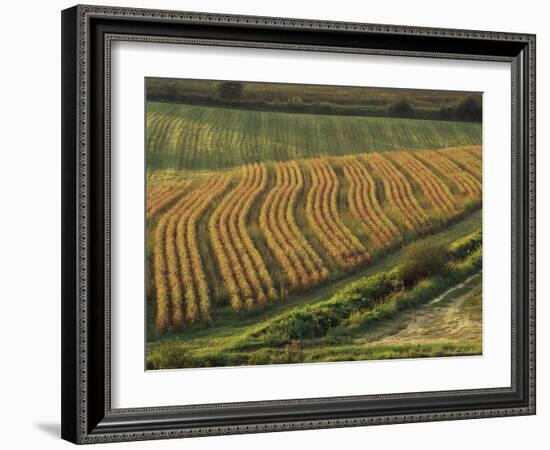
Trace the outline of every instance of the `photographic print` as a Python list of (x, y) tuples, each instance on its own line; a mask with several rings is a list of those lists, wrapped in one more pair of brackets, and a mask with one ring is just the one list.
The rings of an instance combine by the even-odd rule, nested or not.
[(146, 366), (148, 370), (482, 355), (482, 93), (472, 92), (249, 82), (234, 80), (213, 80), (146, 78), (146, 216)]

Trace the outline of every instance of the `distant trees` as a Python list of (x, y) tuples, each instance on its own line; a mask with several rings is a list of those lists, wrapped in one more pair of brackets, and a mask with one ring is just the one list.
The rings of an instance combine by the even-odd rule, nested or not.
[(460, 120), (468, 121), (477, 122), (482, 120), (482, 111), (481, 100), (480, 95), (476, 98), (472, 96), (469, 96), (462, 99), (455, 108), (455, 117)]
[(481, 122), (482, 118), (482, 101), (480, 95), (468, 95), (461, 98), (457, 103), (436, 108), (423, 108), (416, 105), (407, 97), (402, 97), (393, 103), (387, 106), (385, 115), (390, 117), (407, 118), (414, 118), (444, 120), (472, 122)]
[(454, 120), (472, 122), (482, 122), (482, 100), (481, 95), (469, 95), (462, 98), (459, 102), (454, 105), (442, 107), (440, 108), (439, 113), (442, 120)]
[(389, 115), (394, 117), (409, 118), (414, 117), (416, 113), (415, 109), (407, 98), (403, 97), (394, 103), (388, 106), (388, 111)]
[(216, 92), (218, 97), (224, 100), (229, 100), (231, 101), (240, 99), (242, 92), (243, 88), (242, 83), (229, 81), (227, 82), (221, 82), (217, 84), (216, 88)]
[(334, 92), (329, 88), (326, 92), (318, 91), (310, 91), (305, 87), (299, 91), (289, 86), (285, 89), (278, 87), (257, 87), (248, 83), (237, 81), (208, 81), (147, 78), (147, 100), (210, 106), (232, 107), (260, 111), (271, 111), (295, 113), (383, 117), (472, 122), (480, 122), (482, 117), (482, 95), (474, 93), (417, 93), (410, 91), (401, 91), (393, 93), (379, 94), (374, 93), (368, 97), (355, 95), (355, 91), (340, 93), (341, 89)]

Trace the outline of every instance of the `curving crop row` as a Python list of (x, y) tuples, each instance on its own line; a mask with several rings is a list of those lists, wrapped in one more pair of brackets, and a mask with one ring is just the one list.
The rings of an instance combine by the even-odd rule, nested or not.
[(266, 188), (268, 179), (266, 166), (263, 164), (253, 164), (245, 167), (245, 169), (252, 181), (249, 185), (244, 188), (242, 207), (234, 213), (237, 214), (238, 232), (241, 241), (244, 245), (243, 255), (249, 275), (252, 280), (257, 293), (256, 299), (259, 304), (263, 304), (268, 300), (276, 300), (277, 294), (273, 286), (273, 282), (261, 255), (255, 246), (248, 232), (248, 228), (247, 224), (251, 208), (257, 198)]
[(469, 152), (461, 148), (457, 148), (453, 149), (440, 150), (437, 153), (449, 159), (453, 162), (476, 178), (476, 179), (481, 180), (482, 174), (482, 163), (481, 159), (475, 156)]
[(286, 276), (291, 289), (306, 288), (316, 284), (328, 276), (328, 271), (324, 267), (321, 260), (307, 242), (297, 227), (294, 216), (296, 197), (303, 186), (303, 179), (298, 166), (294, 163), (274, 163), (276, 180), (275, 185), (268, 194), (264, 201), (260, 210), (260, 227), (265, 237), (268, 246)]
[(147, 202), (146, 213), (147, 221), (151, 221), (154, 217), (174, 204), (189, 188), (191, 184), (191, 180), (186, 180), (181, 182), (171, 182), (165, 183), (158, 187), (153, 188), (147, 195)]
[(213, 250), (219, 264), (220, 272), (229, 295), (230, 305), (233, 310), (238, 312), (242, 309), (243, 303), (243, 295), (246, 299), (250, 299), (252, 295), (252, 290), (249, 285), (232, 241), (228, 223), (228, 217), (236, 205), (239, 199), (239, 194), (243, 185), (243, 178), (238, 185), (224, 197), (215, 210), (210, 218), (208, 227)]
[(462, 150), (467, 152), (476, 158), (480, 160), (482, 159), (482, 147), (480, 146), (473, 146), (471, 147), (462, 147)]
[(452, 215), (457, 212), (458, 208), (448, 187), (439, 179), (434, 175), (432, 171), (410, 153), (406, 152), (387, 152), (386, 156), (395, 163), (400, 166), (402, 170), (409, 174), (410, 176), (420, 187), (424, 196), (435, 209), (447, 216)]
[(198, 221), (202, 215), (216, 198), (226, 190), (229, 184), (229, 177), (217, 177), (216, 182), (209, 186), (191, 207), (181, 215), (178, 221), (176, 229), (176, 241), (180, 264), (182, 268), (182, 273), (190, 273), (194, 280), (194, 287), (184, 285), (185, 291), (186, 321), (193, 322), (199, 318), (199, 310), (201, 319), (210, 321), (210, 311), (211, 305), (209, 289), (198, 245), (197, 227)]
[[(196, 241), (184, 246), (184, 254), (179, 253), (177, 232), (178, 224), (193, 212), (193, 208), (198, 205), (207, 193), (214, 194), (219, 188), (220, 179), (210, 179), (185, 196), (179, 201), (161, 217), (155, 230), (155, 236), (154, 269), (157, 307), (156, 324), (157, 330), (163, 330), (171, 326), (177, 328), (183, 326), (185, 322), (184, 309), (193, 310), (192, 306), (186, 305), (184, 299), (192, 299), (194, 304), (195, 288), (193, 280), (193, 270), (189, 268), (190, 260), (189, 255)], [(193, 315), (187, 318), (192, 319)]]
[(250, 309), (254, 303), (265, 303), (267, 299), (274, 299), (276, 295), (271, 278), (261, 256), (257, 250), (248, 234), (246, 223), (250, 208), (255, 199), (265, 188), (267, 181), (266, 167), (257, 164), (242, 167), (243, 174), (237, 186), (224, 197), (210, 218), (208, 226), (213, 249), (218, 261), (222, 277), (230, 298), (230, 306), (235, 312), (239, 312), (243, 305)]
[(427, 150), (422, 152), (416, 152), (414, 155), (424, 163), (429, 166), (443, 177), (445, 177), (453, 182), (461, 194), (468, 197), (477, 198), (481, 196), (481, 185), (480, 181), (470, 174), (462, 169), (455, 163), (451, 160), (436, 152)]
[[(352, 257), (357, 263), (369, 258), (364, 247), (361, 243), (354, 235), (349, 228), (346, 227), (342, 221), (338, 209), (338, 198), (339, 180), (334, 170), (327, 160), (321, 166), (321, 173), (325, 176), (326, 184), (330, 192), (330, 220), (335, 223), (337, 227), (348, 240), (348, 244), (352, 252)], [(364, 253), (358, 256), (355, 252)]]
[(304, 261), (304, 263), (310, 272), (310, 279), (313, 285), (325, 280), (328, 276), (328, 271), (321, 258), (313, 248), (299, 229), (297, 225), (295, 216), (297, 199), (303, 190), (304, 184), (304, 180), (303, 175), (299, 166), (296, 162), (281, 163), (286, 175), (284, 180), (288, 180), (288, 189), (290, 193), (288, 200), (285, 217), (292, 236), (292, 240), (297, 246), (299, 252)]
[(383, 184), (385, 192), (389, 202), (398, 209), (402, 217), (404, 226), (411, 231), (418, 231), (423, 229), (427, 223), (428, 217), (414, 195), (412, 187), (407, 179), (396, 167), (390, 160), (377, 153), (370, 153), (361, 156), (378, 175)]
[(259, 220), (260, 228), (265, 237), (268, 247), (277, 261), (279, 265), (286, 275), (290, 289), (296, 289), (302, 286), (306, 286), (308, 278), (307, 272), (290, 243), (288, 237), (283, 234), (280, 217), (278, 213), (284, 191), (282, 184), (282, 179), (281, 172), (276, 164), (276, 182), (274, 188), (270, 190), (261, 206)]
[(384, 212), (379, 203), (376, 190), (376, 184), (374, 179), (367, 169), (354, 156), (349, 156), (341, 158), (344, 173), (350, 184), (348, 192), (348, 201), (351, 212), (357, 218), (362, 221), (369, 235), (369, 240), (375, 248), (381, 249), (389, 246), (401, 239), (401, 234), (397, 228)]
[(331, 166), (326, 160), (316, 159), (308, 161), (311, 177), (311, 187), (308, 193), (306, 203), (306, 217), (310, 226), (318, 237), (321, 243), (327, 251), (341, 266), (352, 267), (369, 259), (369, 255), (364, 247), (340, 219), (337, 204), (338, 179)]

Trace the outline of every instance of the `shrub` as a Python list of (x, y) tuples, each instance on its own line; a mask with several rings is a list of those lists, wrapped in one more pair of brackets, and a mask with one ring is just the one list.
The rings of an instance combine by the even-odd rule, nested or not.
[(355, 281), (334, 295), (331, 299), (320, 304), (307, 306), (295, 309), (268, 324), (266, 328), (259, 332), (266, 335), (271, 339), (293, 340), (318, 338), (326, 335), (330, 329), (338, 325), (355, 311), (371, 308), (379, 301), (394, 291), (401, 288), (396, 272), (392, 271), (378, 274)]
[(407, 98), (402, 98), (397, 101), (388, 107), (388, 112), (390, 116), (405, 118), (415, 117), (415, 109)]
[(414, 243), (410, 245), (406, 252), (399, 270), (400, 277), (406, 287), (412, 286), (419, 280), (435, 275), (443, 274), (446, 270), (446, 264), (448, 257), (448, 250), (442, 245), (425, 241)]
[[(450, 249), (442, 245), (427, 241), (411, 244), (405, 255), (402, 265), (390, 271), (378, 273), (358, 280), (341, 289), (329, 300), (319, 303), (296, 308), (278, 317), (268, 321), (256, 330), (252, 336), (277, 347), (292, 341), (312, 339), (326, 336), (332, 330), (351, 318), (351, 325), (357, 326), (363, 323), (383, 319), (410, 304), (420, 302), (449, 285), (481, 269), (481, 232), (477, 231), (455, 242)], [(457, 259), (463, 252), (466, 256), (464, 260)], [(409, 289), (418, 284), (418, 288)]]

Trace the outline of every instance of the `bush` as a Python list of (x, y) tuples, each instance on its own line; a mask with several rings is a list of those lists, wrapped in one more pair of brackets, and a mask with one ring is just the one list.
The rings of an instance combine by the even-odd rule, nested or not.
[[(328, 300), (322, 302), (293, 309), (273, 319), (266, 322), (253, 333), (252, 337), (261, 339), (265, 343), (279, 347), (293, 341), (315, 339), (326, 336), (343, 322), (351, 318), (352, 325), (381, 319), (413, 302), (425, 300), (425, 292), (439, 292), (443, 287), (479, 270), (481, 266), (481, 231), (477, 231), (458, 240), (448, 248), (440, 244), (424, 241), (411, 244), (405, 254), (403, 263), (392, 271), (378, 273), (355, 281), (340, 290)], [(422, 280), (418, 291), (413, 289), (406, 292), (403, 287), (410, 288)], [(466, 255), (465, 260), (460, 260), (461, 255)], [(439, 276), (439, 279), (425, 279)]]
[(388, 107), (388, 111), (389, 115), (402, 118), (410, 118), (415, 116), (415, 109), (412, 105), (409, 100), (405, 98), (401, 98), (401, 99), (394, 103)]
[(337, 326), (354, 312), (359, 310), (371, 308), (380, 300), (396, 290), (401, 289), (401, 285), (396, 278), (397, 274), (393, 271), (378, 274), (355, 281), (337, 293), (329, 300), (316, 305), (310, 305), (292, 310), (276, 320), (270, 322), (259, 334), (266, 334), (271, 339), (294, 340), (318, 338), (326, 335), (333, 327)]
[(446, 271), (446, 265), (448, 257), (448, 250), (442, 245), (424, 241), (411, 244), (406, 251), (403, 261), (399, 270), (400, 277), (406, 287), (412, 286), (419, 280), (432, 276), (441, 274)]

